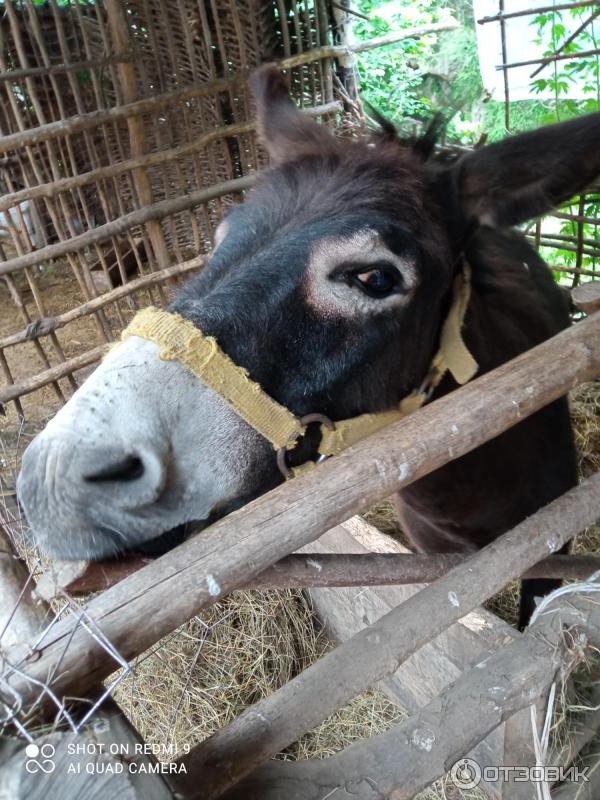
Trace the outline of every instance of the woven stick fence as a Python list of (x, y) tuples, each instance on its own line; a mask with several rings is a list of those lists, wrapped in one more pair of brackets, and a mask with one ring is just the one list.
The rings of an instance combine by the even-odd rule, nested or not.
[[(356, 122), (357, 104), (335, 72), (334, 61), (351, 55), (343, 34), (347, 13), (322, 0), (294, 5), (256, 0), (201, 3), (183, 0), (166, 12), (158, 0), (34, 4), (31, 0), (8, 0), (1, 19), (0, 84), (0, 272), (21, 321), (21, 329), (0, 329), (0, 367), (6, 387), (0, 390), (0, 405), (12, 401), (20, 415), (24, 412), (21, 397), (49, 384), (60, 403), (77, 385), (74, 373), (100, 359), (102, 345), (112, 341), (139, 304), (164, 304), (179, 278), (202, 265), (201, 255), (211, 251), (215, 228), (228, 205), (238, 202), (264, 158), (257, 146), (247, 80), (248, 72), (266, 60), (276, 60), (289, 71), (292, 88), (302, 107), (326, 124)], [(452, 27), (448, 22), (360, 43), (355, 50), (365, 50)], [(44, 273), (53, 274), (76, 290), (65, 297), (52, 296), (52, 308), (47, 308)], [(97, 345), (86, 352), (73, 343), (84, 329), (71, 324), (84, 318), (93, 321), (85, 330), (86, 341)], [(24, 369), (23, 352), (31, 355)]]
[[(535, 5), (528, 9), (512, 10), (503, 0), (499, 0), (498, 14), (477, 19), (478, 25), (498, 25), (500, 30), (502, 60), (496, 68), (502, 71), (504, 79), (505, 126), (508, 132), (512, 129), (509, 72), (515, 68), (530, 65), (529, 79), (533, 80), (536, 76), (549, 77), (554, 65), (563, 62), (573, 66), (585, 59), (595, 58), (597, 70), (600, 63), (600, 49), (596, 45), (591, 49), (584, 43), (590, 40), (595, 43), (600, 40), (600, 11), (597, 0), (582, 0), (578, 2)], [(590, 186), (586, 193), (573, 198), (561, 209), (536, 222), (525, 233), (536, 248), (544, 247), (546, 260), (567, 285), (575, 288), (580, 282), (600, 277), (600, 240), (598, 234), (599, 216), (585, 216), (585, 208), (600, 203), (600, 185)], [(526, 61), (511, 61), (509, 53), (510, 47), (510, 36), (506, 24), (512, 19), (525, 17), (531, 21), (540, 14), (568, 13), (580, 8), (585, 12), (581, 23), (572, 34), (563, 38), (552, 53), (545, 57)], [(560, 263), (556, 255), (566, 253), (573, 255), (568, 263)], [(561, 232), (556, 232), (556, 220), (561, 222)], [(592, 226), (592, 235), (587, 231), (585, 226)], [(535, 34), (532, 27), (532, 39)]]

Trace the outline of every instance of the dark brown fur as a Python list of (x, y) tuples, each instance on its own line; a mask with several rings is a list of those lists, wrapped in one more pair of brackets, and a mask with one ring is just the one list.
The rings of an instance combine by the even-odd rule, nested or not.
[[(441, 325), (449, 307), (452, 280), (466, 258), (473, 270), (473, 289), (463, 335), (483, 374), (556, 333), (570, 323), (567, 306), (547, 267), (522, 236), (509, 228), (566, 200), (600, 173), (600, 113), (493, 144), (446, 166), (431, 158), (432, 144), (401, 141), (387, 129), (380, 135), (350, 143), (336, 141), (327, 130), (300, 114), (290, 100), (279, 69), (268, 66), (256, 73), (253, 82), (262, 137), (276, 168), (263, 174), (247, 201), (232, 212), (225, 237), (204, 273), (185, 287), (173, 307), (208, 333), (275, 398), (298, 414), (322, 412), (336, 419), (389, 408), (422, 382), (438, 343)], [(573, 440), (566, 401), (560, 399), (506, 433), (405, 489), (398, 503), (406, 532), (419, 550), (437, 552), (479, 549), (574, 485), (577, 481)], [(360, 320), (332, 319), (307, 307), (302, 287), (312, 243), (330, 235), (344, 236), (367, 224), (377, 230), (394, 253), (414, 253), (421, 281), (410, 303), (397, 312)], [(535, 596), (557, 585), (543, 582), (526, 582), (521, 622), (528, 620)], [(273, 464), (266, 464), (248, 494), (260, 494), (280, 480)], [(447, 376), (435, 396), (452, 391), (457, 385)], [(300, 449), (298, 461), (314, 449), (314, 434)]]

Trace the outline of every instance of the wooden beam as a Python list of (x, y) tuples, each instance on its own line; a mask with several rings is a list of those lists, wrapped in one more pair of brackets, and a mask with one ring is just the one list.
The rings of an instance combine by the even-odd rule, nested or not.
[[(469, 557), (461, 554), (434, 554), (395, 553), (352, 554), (323, 553), (318, 556), (295, 554), (285, 557), (240, 587), (249, 590), (321, 588), (336, 587), (395, 586), (430, 583), (465, 561)], [(156, 559), (140, 556), (128, 556), (96, 562), (56, 562), (38, 578), (36, 591), (48, 600), (64, 592), (74, 596), (104, 591)], [(531, 578), (583, 579), (600, 570), (600, 556), (588, 555), (557, 555), (544, 559), (525, 572), (522, 577)]]
[[(328, 653), (280, 689), (246, 710), (230, 724), (196, 746), (181, 760), (187, 772), (175, 786), (192, 800), (215, 800), (264, 762), (294, 742), (359, 693), (391, 673), (411, 655), (498, 591), (549, 552), (557, 551), (576, 534), (600, 516), (600, 475), (599, 471), (579, 486), (552, 502), (411, 598)], [(532, 698), (524, 666), (513, 660), (510, 668), (518, 678), (516, 684), (521, 692), (527, 686), (529, 704)], [(515, 713), (520, 707), (498, 697), (495, 701), (497, 727), (506, 712)], [(430, 750), (415, 741), (418, 726), (411, 741), (415, 747), (413, 755), (417, 761), (419, 750)], [(404, 794), (396, 787), (394, 797), (409, 798), (415, 793)], [(475, 719), (477, 729), (484, 736), (491, 728), (482, 729)], [(476, 690), (472, 696), (475, 702), (483, 702)], [(457, 733), (452, 726), (446, 730), (451, 737)], [(440, 731), (436, 725), (431, 745)], [(422, 742), (430, 739), (423, 730)], [(201, 793), (197, 780), (201, 774)]]
[[(87, 612), (125, 659), (133, 658), (195, 614), (286, 555), (313, 540), (338, 523), (494, 437), (600, 371), (600, 315), (596, 314), (487, 374), (356, 445), (304, 475), (277, 488), (216, 523), (87, 603)], [(29, 675), (43, 681), (59, 661), (62, 666), (54, 681), (54, 691), (60, 695), (84, 692), (104, 679), (114, 667), (105, 650), (82, 629), (77, 614), (59, 620), (24, 667)], [(532, 542), (522, 540), (515, 576), (548, 554), (535, 549)], [(12, 676), (25, 702), (36, 694), (25, 679)], [(501, 567), (493, 578), (501, 586), (511, 578), (511, 571)], [(572, 515), (574, 527), (580, 523), (584, 502)], [(557, 543), (559, 534), (547, 541)], [(139, 624), (151, 618), (152, 625)], [(525, 546), (528, 557), (520, 557)]]
[(571, 293), (573, 302), (578, 308), (588, 314), (599, 311), (600, 309), (600, 281), (591, 281), (580, 285), (573, 289)]

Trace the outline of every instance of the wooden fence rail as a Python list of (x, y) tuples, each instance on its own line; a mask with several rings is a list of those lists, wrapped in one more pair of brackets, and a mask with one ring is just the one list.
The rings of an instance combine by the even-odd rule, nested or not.
[[(466, 555), (452, 553), (438, 554), (399, 554), (395, 553), (337, 554), (326, 553), (318, 556), (296, 554), (287, 556), (239, 588), (257, 590), (365, 586), (407, 585), (433, 582), (468, 559)], [(142, 568), (154, 559), (132, 556), (97, 562), (68, 562), (60, 567), (54, 576), (50, 570), (42, 580), (38, 580), (36, 592), (49, 599), (64, 592), (72, 596), (85, 595), (105, 590)], [(600, 569), (600, 556), (583, 554), (575, 555), (562, 555), (558, 554), (544, 559), (523, 573), (522, 578), (551, 578), (569, 580), (582, 579)]]
[[(504, 365), (355, 446), (306, 475), (285, 484), (225, 518), (90, 601), (87, 607), (88, 616), (126, 660), (134, 657), (206, 606), (343, 520), (485, 442), (600, 371), (600, 315), (596, 314)], [(53, 690), (58, 695), (86, 692), (105, 678), (114, 667), (104, 648), (90, 638), (76, 614), (59, 621), (36, 646), (23, 668), (29, 677), (44, 683), (53, 674)], [(37, 698), (40, 689), (26, 677), (14, 675), (12, 685), (26, 704)], [(521, 570), (547, 554), (549, 550), (520, 565)], [(141, 619), (152, 620), (151, 626), (138, 624)]]
[[(185, 779), (176, 783), (189, 799), (219, 797), (228, 800), (317, 800), (351, 786), (354, 800), (378, 800), (383, 797), (391, 797), (395, 800), (409, 800), (441, 776), (481, 739), (518, 710), (530, 707), (535, 693), (543, 695), (565, 663), (577, 658), (574, 650), (583, 643), (590, 649), (600, 645), (600, 609), (596, 595), (581, 595), (564, 607), (556, 600), (550, 625), (546, 620), (533, 626), (527, 633), (462, 675), (456, 682), (417, 713), (384, 733), (358, 742), (330, 758), (296, 761), (271, 761), (237, 784), (230, 791), (213, 795), (204, 783), (201, 793), (191, 786), (194, 778), (206, 773), (190, 769)], [(570, 635), (562, 636), (562, 628), (570, 627)], [(512, 800), (515, 791), (509, 788), (508, 800)]]
[[(232, 723), (195, 747), (182, 761), (188, 769), (179, 786), (191, 800), (212, 800), (219, 797), (259, 765), (291, 744), (359, 693), (391, 673), (414, 652), (498, 591), (549, 552), (555, 552), (581, 530), (600, 516), (600, 472), (545, 507), (380, 619), (337, 647), (280, 689), (245, 711)], [(523, 706), (502, 702), (503, 697), (492, 698), (495, 726)], [(413, 739), (419, 735), (425, 740), (434, 728), (421, 728), (412, 721)], [(522, 674), (517, 666), (515, 687), (523, 692)], [(395, 796), (407, 800), (413, 796), (396, 789)], [(404, 774), (411, 772), (408, 756), (402, 765)], [(455, 736), (454, 727), (445, 730), (445, 736)], [(522, 697), (523, 705), (531, 704), (533, 697)], [(195, 782), (200, 773), (202, 777), (201, 792)], [(482, 702), (475, 691), (473, 700)], [(319, 687), (328, 687), (326, 692), (319, 691)]]

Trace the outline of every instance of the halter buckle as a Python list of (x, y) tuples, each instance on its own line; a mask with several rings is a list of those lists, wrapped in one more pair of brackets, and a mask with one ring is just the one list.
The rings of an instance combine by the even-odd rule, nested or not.
[[(335, 423), (324, 414), (316, 413), (311, 413), (300, 418), (299, 421), (304, 430), (301, 436), (304, 436), (306, 427), (312, 423), (318, 423), (324, 426), (331, 431), (335, 430)], [(287, 448), (283, 447), (277, 451), (276, 459), (278, 467), (284, 478), (289, 479), (294, 477), (294, 472), (287, 462)], [(316, 460), (315, 464), (319, 464), (327, 459), (327, 456), (320, 455)], [(301, 437), (296, 440), (295, 445), (297, 446), (298, 442)]]

